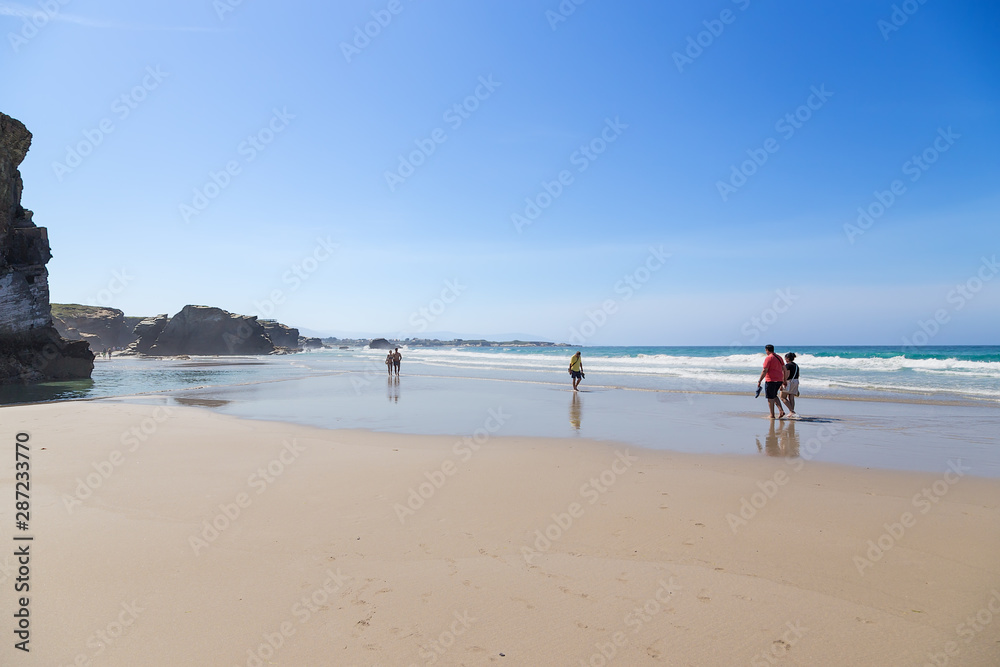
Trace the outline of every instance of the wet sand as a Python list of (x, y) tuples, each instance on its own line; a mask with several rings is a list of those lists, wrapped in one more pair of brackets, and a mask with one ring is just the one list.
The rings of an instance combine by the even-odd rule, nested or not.
[(767, 417), (767, 399), (744, 395), (685, 393), (608, 388), (585, 384), (577, 395), (567, 384), (492, 379), (405, 375), (397, 380), (357, 373), (336, 374), (226, 387), (215, 387), (119, 400), (164, 405), (211, 401), (219, 412), (236, 416), (285, 421), (327, 428), (359, 428), (398, 433), (437, 434), (470, 434), (493, 409), (508, 413), (502, 435), (584, 438), (621, 442), (642, 447), (692, 453), (801, 456), (814, 460), (866, 467), (937, 472), (951, 459), (962, 458), (979, 476), (1000, 477), (1000, 407), (988, 405), (952, 405), (800, 398), (797, 407), (803, 418), (772, 423)]
[[(478, 413), (466, 436), (407, 435), (246, 420), (198, 407), (90, 401), (2, 408), (4, 439), (27, 431), (31, 448), (31, 655), (17, 653), (9, 640), (0, 647), (0, 664), (203, 665), (543, 665), (922, 664), (937, 657), (951, 665), (996, 665), (1000, 643), (1000, 482), (978, 476), (955, 459), (931, 473), (861, 469), (806, 458), (764, 455), (783, 441), (764, 432), (760, 453), (749, 456), (678, 453), (605, 442), (503, 435), (511, 417), (500, 411)], [(13, 623), (12, 556), (0, 559), (0, 616)], [(13, 498), (13, 455), (0, 472), (0, 497)], [(671, 429), (663, 429), (664, 444), (681, 444)], [(561, 417), (572, 427), (572, 398)]]

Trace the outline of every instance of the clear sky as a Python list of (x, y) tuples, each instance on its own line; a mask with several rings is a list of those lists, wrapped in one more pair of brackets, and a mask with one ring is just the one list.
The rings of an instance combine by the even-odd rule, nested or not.
[(1000, 47), (997, 3), (940, 0), (790, 2), (715, 0), (689, 3), (532, 0), (327, 2), (57, 0), (0, 2), (0, 110), (24, 122), (35, 136), (24, 165), (24, 204), (49, 231), (54, 258), (49, 264), (52, 301), (109, 305), (134, 315), (176, 312), (187, 303), (214, 305), (323, 333), (500, 335), (513, 332), (590, 344), (899, 344), (925, 327), (930, 344), (996, 344), (1000, 320), (1000, 269), (988, 261), (1000, 253)]

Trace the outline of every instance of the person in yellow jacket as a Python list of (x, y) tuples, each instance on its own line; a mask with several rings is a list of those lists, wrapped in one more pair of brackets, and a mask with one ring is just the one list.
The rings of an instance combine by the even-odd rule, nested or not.
[(574, 391), (578, 391), (578, 387), (581, 381), (585, 376), (583, 370), (582, 363), (581, 352), (577, 351), (570, 360), (569, 371), (573, 381), (573, 387)]

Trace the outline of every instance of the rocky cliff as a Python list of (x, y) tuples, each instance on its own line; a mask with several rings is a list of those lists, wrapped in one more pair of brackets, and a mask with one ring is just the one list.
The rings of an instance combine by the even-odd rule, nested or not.
[(32, 136), (21, 122), (0, 112), (0, 383), (35, 381), (49, 379), (90, 378), (95, 358), (86, 341), (67, 341), (58, 334), (51, 319), (46, 264), (51, 257), (46, 229), (37, 227), (32, 220), (32, 212), (21, 207), (22, 181), (18, 168), (29, 149)]
[(144, 320), (134, 329), (137, 339), (133, 349), (139, 353), (154, 356), (193, 355), (260, 355), (274, 353), (275, 347), (256, 317), (239, 315), (213, 307), (188, 305), (170, 319), (164, 315)]
[(319, 349), (324, 347), (322, 339), (315, 337), (304, 337), (300, 336), (298, 340), (298, 347), (302, 349)]
[(275, 347), (285, 348), (288, 350), (295, 350), (302, 346), (299, 345), (300, 337), (298, 329), (290, 327), (273, 320), (258, 320), (264, 331)]
[(92, 350), (99, 351), (109, 347), (124, 348), (136, 340), (136, 336), (133, 332), (137, 325), (143, 318), (125, 316), (122, 310), (97, 306), (88, 306), (76, 304), (52, 304), (51, 312), (54, 325), (61, 336), (70, 340), (86, 340), (90, 345)]

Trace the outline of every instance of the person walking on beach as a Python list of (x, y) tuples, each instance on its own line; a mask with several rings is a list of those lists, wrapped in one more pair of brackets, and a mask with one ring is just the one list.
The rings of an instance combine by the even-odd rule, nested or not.
[(795, 411), (795, 397), (799, 395), (799, 366), (793, 361), (796, 357), (795, 353), (789, 352), (784, 355), (785, 360), (786, 380), (785, 385), (781, 390), (779, 394), (782, 402), (788, 407), (790, 418), (796, 418), (799, 416)]
[(776, 403), (779, 410), (778, 420), (784, 418), (785, 412), (777, 394), (786, 380), (786, 371), (784, 362), (779, 356), (775, 354), (773, 345), (769, 344), (765, 346), (766, 356), (763, 363), (763, 369), (758, 381), (758, 390), (766, 379), (765, 390), (765, 395), (768, 401), (771, 419), (775, 419), (775, 409)]
[(397, 346), (392, 354), (393, 364), (396, 376), (398, 376), (400, 368), (401, 360), (402, 356)]
[(390, 377), (393, 373), (394, 359), (394, 355), (391, 349), (387, 355), (385, 362), (387, 368), (387, 372)]
[(569, 371), (572, 378), (574, 391), (578, 391), (578, 387), (584, 376), (582, 364), (581, 352), (577, 351), (570, 360)]

